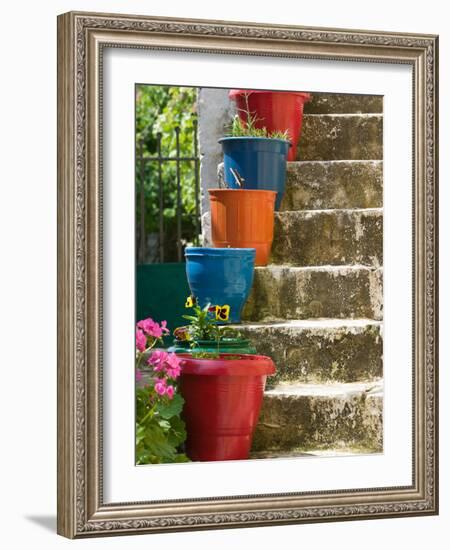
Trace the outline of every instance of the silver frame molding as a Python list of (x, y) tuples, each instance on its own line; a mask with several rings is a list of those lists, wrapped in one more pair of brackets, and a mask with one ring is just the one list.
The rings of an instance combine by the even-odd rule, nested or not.
[[(58, 533), (71, 538), (93, 536), (224, 528), (438, 514), (438, 257), (438, 165), (438, 36), (246, 23), (71, 12), (58, 16)], [(102, 152), (101, 96), (102, 86), (102, 50), (105, 46), (254, 55), (410, 64), (413, 68), (413, 124), (414, 128), (413, 207), (413, 366), (413, 485), (406, 487), (257, 495), (185, 500), (103, 504), (102, 491)]]

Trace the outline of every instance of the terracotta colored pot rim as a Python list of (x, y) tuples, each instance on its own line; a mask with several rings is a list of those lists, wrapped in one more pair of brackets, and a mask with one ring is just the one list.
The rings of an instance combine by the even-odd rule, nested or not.
[(228, 189), (215, 188), (211, 189), (207, 189), (210, 194), (219, 194), (236, 193), (257, 194), (275, 195), (277, 194), (277, 191), (268, 190), (262, 189)]
[[(207, 359), (195, 358), (188, 354), (181, 353), (177, 355), (182, 360), (181, 363), (182, 374), (191, 375), (228, 376), (247, 376), (270, 375), (275, 373), (275, 366), (272, 359), (268, 356), (237, 353), (221, 353), (218, 359)], [(226, 356), (239, 357), (236, 359), (225, 359)]]
[(312, 97), (310, 93), (306, 92), (289, 91), (281, 90), (255, 90), (235, 89), (231, 89), (229, 93), (229, 98), (233, 98), (240, 95), (249, 94), (284, 94), (297, 95), (303, 97), (305, 101), (310, 101)]

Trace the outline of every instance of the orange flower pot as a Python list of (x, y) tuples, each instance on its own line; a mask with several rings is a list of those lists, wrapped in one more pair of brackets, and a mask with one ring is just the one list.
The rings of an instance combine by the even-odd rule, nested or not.
[(273, 239), (274, 225), (274, 212), (276, 191), (241, 189), (210, 189), (212, 239), (215, 247), (224, 248), (228, 247), (237, 248), (256, 248), (255, 266), (261, 266), (268, 264)]

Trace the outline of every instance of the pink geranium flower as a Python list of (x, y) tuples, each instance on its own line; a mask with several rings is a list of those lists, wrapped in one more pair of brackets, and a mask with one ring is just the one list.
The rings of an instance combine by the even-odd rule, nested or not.
[(181, 367), (180, 365), (181, 361), (175, 353), (170, 353), (166, 359), (166, 365), (165, 369), (167, 374), (169, 378), (176, 379), (180, 375), (181, 371)]
[(164, 379), (157, 379), (154, 388), (157, 393), (162, 396), (166, 394), (167, 389), (166, 380)]
[(136, 348), (141, 352), (142, 352), (146, 349), (147, 339), (147, 338), (144, 333), (141, 329), (137, 328), (136, 331)]
[(170, 334), (170, 332), (168, 328), (167, 327), (167, 322), (168, 321), (165, 320), (161, 321), (161, 329), (164, 334)]
[(169, 355), (166, 351), (160, 350), (154, 350), (151, 355), (147, 362), (148, 364), (152, 366), (155, 371), (163, 371), (165, 367), (165, 364), (167, 360)]
[(168, 385), (165, 392), (168, 398), (171, 399), (173, 398), (175, 391), (174, 387), (172, 385)]
[(163, 334), (163, 328), (156, 322), (150, 318), (142, 320), (137, 323), (137, 327), (141, 329), (149, 336), (156, 338), (161, 338)]

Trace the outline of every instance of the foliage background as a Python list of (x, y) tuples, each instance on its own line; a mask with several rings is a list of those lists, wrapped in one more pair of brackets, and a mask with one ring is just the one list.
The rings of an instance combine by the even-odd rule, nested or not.
[[(180, 127), (180, 156), (194, 157), (194, 123), (197, 113), (197, 88), (144, 85), (136, 85), (136, 250), (138, 254), (140, 238), (140, 201), (141, 169), (139, 159), (141, 145), (143, 156), (157, 156), (157, 134), (161, 133), (161, 155), (176, 157), (176, 127)], [(162, 176), (164, 195), (163, 206), (165, 263), (177, 261), (176, 236), (176, 201), (177, 197), (176, 176), (176, 162), (169, 161), (162, 164)], [(195, 231), (195, 163), (191, 161), (180, 161), (182, 216), (182, 233), (183, 245), (193, 242), (196, 236)], [(147, 161), (144, 166), (145, 210), (145, 220), (146, 234), (158, 233), (159, 227), (158, 162)]]

